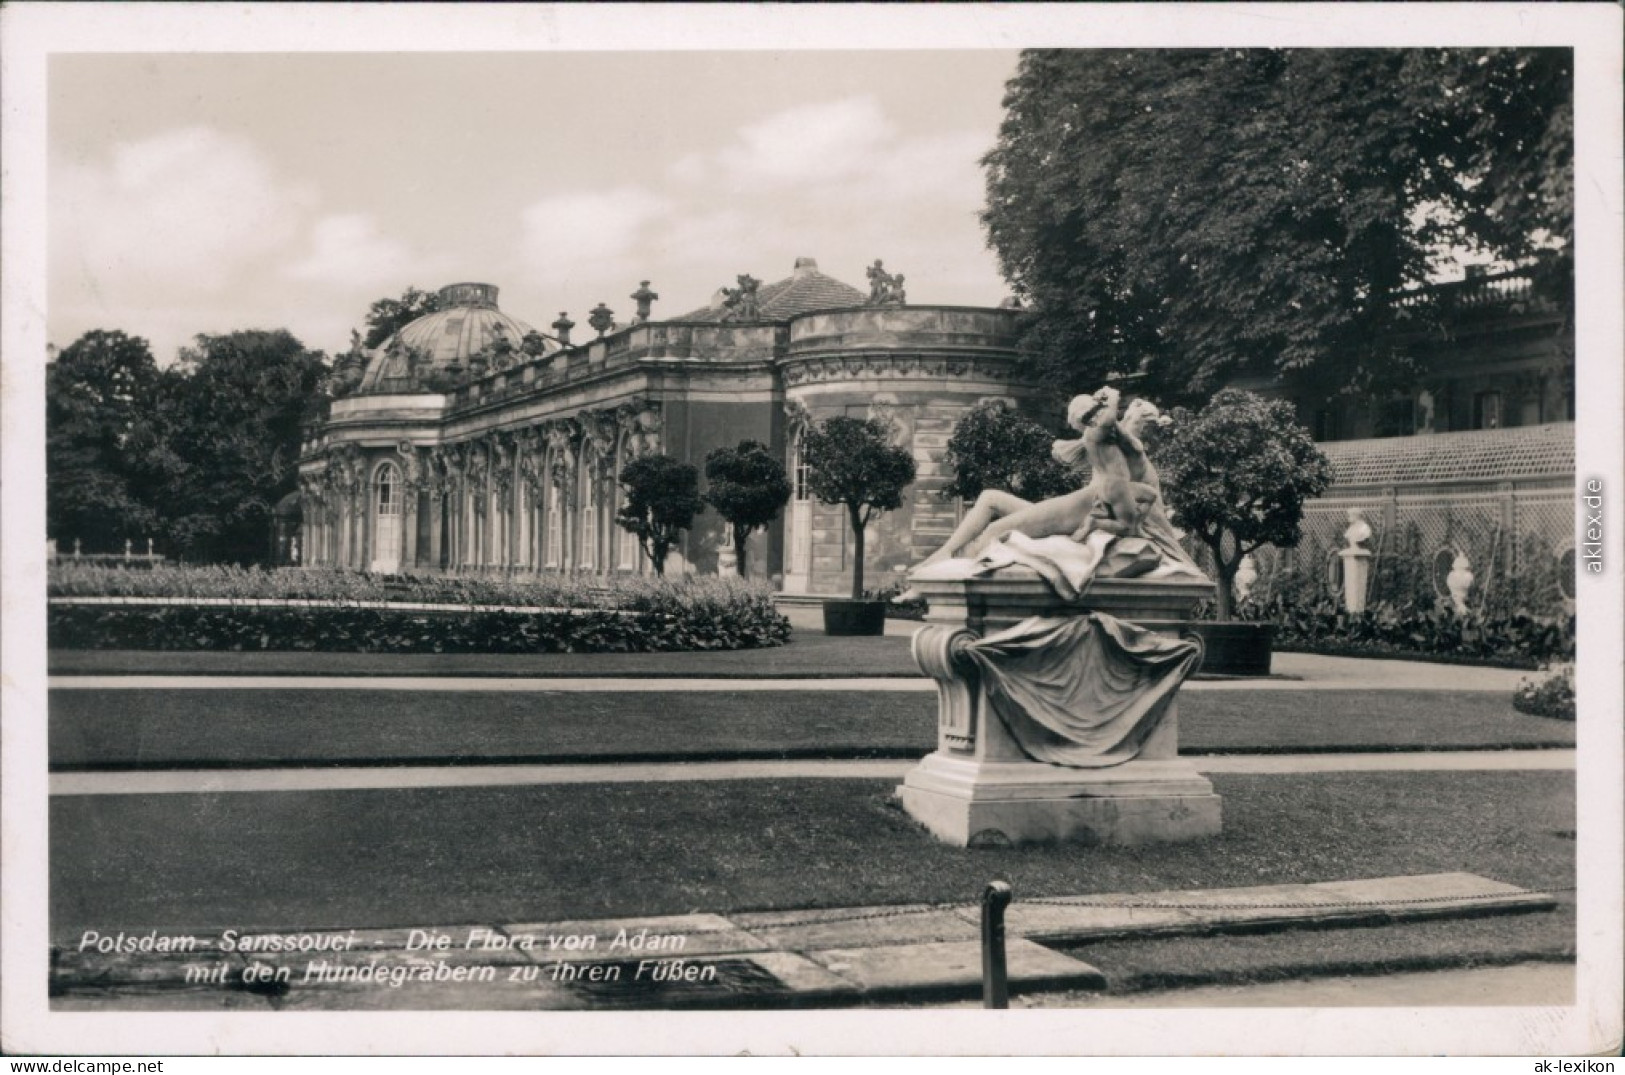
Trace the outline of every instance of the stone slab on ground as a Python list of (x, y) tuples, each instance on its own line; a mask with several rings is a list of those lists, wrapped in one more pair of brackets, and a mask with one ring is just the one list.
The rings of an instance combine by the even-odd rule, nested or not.
[(952, 909), (916, 905), (908, 906), (741, 913), (729, 917), (774, 948), (801, 951), (821, 948), (878, 946), (950, 941), (973, 940), (979, 937), (979, 927), (973, 922), (968, 922)]
[(1015, 903), (1006, 920), (1011, 933), (1057, 942), (1262, 928), (1272, 925), (1334, 924), (1376, 916), (1395, 921), (1444, 916), (1456, 917), (1554, 909), (1556, 898), (1466, 873), (1439, 874), (1214, 890), (1187, 890), (1054, 898)]
[[(968, 992), (982, 988), (982, 954), (980, 940), (815, 950), (807, 954), (833, 973), (851, 981), (866, 995)], [(1006, 940), (1007, 975), (1011, 988), (1063, 987), (1079, 989), (1105, 989), (1107, 982), (1095, 967), (1030, 941), (1017, 938)]]

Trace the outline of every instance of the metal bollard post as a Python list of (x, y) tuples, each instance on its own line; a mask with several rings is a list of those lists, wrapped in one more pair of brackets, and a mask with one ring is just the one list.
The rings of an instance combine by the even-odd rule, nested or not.
[(987, 885), (982, 896), (981, 912), (983, 971), (983, 1000), (985, 1009), (1008, 1009), (1008, 986), (1005, 941), (1004, 911), (1013, 898), (1011, 886), (1007, 882), (994, 880)]

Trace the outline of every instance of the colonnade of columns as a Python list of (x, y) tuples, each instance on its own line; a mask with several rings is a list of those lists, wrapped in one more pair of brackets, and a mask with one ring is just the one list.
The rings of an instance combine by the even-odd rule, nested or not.
[(655, 404), (630, 404), (610, 410), (588, 411), (523, 427), (494, 430), (431, 447), (403, 442), (392, 449), (372, 449), (348, 442), (329, 451), (321, 469), (305, 474), (301, 486), (304, 563), (385, 572), (465, 568), (474, 569), (639, 572), (648, 570), (634, 538), (613, 522), (621, 503), (620, 471), (629, 460), (660, 448), (660, 414)]

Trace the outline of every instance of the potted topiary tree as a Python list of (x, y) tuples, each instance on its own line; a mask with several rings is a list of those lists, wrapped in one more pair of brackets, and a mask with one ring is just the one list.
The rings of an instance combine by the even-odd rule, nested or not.
[(1209, 549), (1218, 575), (1217, 621), (1194, 625), (1206, 643), (1203, 670), (1223, 674), (1269, 674), (1271, 625), (1235, 622), (1233, 589), (1243, 557), (1263, 546), (1294, 547), (1299, 543), (1304, 502), (1323, 493), (1332, 479), (1331, 465), (1296, 419), (1292, 404), (1236, 389), (1223, 389), (1195, 415), (1176, 410), (1171, 433), (1155, 453), (1163, 495), (1177, 523)]
[(743, 440), (736, 448), (720, 447), (707, 454), (704, 472), (709, 485), (703, 497), (731, 527), (736, 558), (736, 569), (741, 577), (747, 577), (746, 540), (753, 531), (766, 528), (789, 500), (792, 490), (783, 465), (764, 445), (753, 440)]
[(635, 535), (642, 550), (652, 563), (657, 574), (663, 576), (667, 555), (705, 506), (698, 493), (698, 470), (667, 455), (650, 454), (637, 457), (622, 467), (620, 481), (625, 491), (624, 502), (615, 520), (619, 526)]
[(958, 420), (946, 447), (942, 462), (951, 479), (938, 495), (949, 501), (973, 501), (986, 489), (997, 489), (1034, 502), (1071, 492), (1080, 486), (1077, 473), (1053, 457), (1051, 450), (1056, 434), (999, 399), (977, 404)]
[(880, 420), (835, 416), (811, 426), (803, 436), (803, 457), (809, 469), (808, 485), (812, 495), (825, 504), (845, 506), (854, 537), (854, 565), (851, 600), (827, 600), (823, 608), (827, 635), (878, 635), (884, 632), (885, 601), (864, 599), (863, 578), (866, 526), (879, 513), (901, 507), (903, 490), (914, 480), (916, 469), (911, 453), (890, 443), (890, 424)]

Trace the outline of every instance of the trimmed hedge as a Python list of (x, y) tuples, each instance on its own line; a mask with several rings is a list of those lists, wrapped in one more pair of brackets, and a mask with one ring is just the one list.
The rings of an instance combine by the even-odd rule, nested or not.
[(455, 653), (642, 652), (737, 649), (776, 646), (789, 641), (789, 624), (782, 616), (735, 608), (727, 615), (622, 615), (611, 610), (519, 612), (496, 611), (430, 612), (384, 608), (206, 607), (178, 605), (138, 606), (51, 606), (49, 613), (49, 646), (62, 649), (273, 650), (380, 653)]
[[(127, 597), (170, 600), (161, 604), (50, 604), (48, 644), (60, 648), (195, 650), (318, 650), (339, 652), (446, 653), (640, 652), (738, 649), (781, 645), (789, 640), (790, 628), (765, 586), (743, 580), (695, 577), (668, 580), (642, 577), (465, 575), (401, 577), (296, 569), (267, 572), (234, 568), (173, 568), (136, 572), (81, 566), (51, 573), (52, 597)], [(272, 600), (342, 602), (335, 607), (188, 604), (197, 599), (245, 601)], [(392, 607), (390, 603), (477, 606), (440, 610)], [(524, 606), (523, 610), (478, 606)]]

